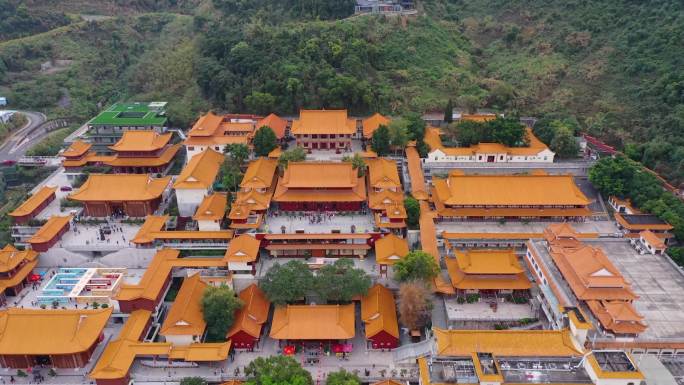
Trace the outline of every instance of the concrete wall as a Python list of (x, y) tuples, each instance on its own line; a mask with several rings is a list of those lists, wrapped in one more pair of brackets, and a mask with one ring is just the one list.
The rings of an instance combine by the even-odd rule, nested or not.
[(197, 208), (201, 203), (204, 197), (209, 192), (205, 189), (176, 189), (175, 192), (180, 216), (191, 217), (196, 212)]

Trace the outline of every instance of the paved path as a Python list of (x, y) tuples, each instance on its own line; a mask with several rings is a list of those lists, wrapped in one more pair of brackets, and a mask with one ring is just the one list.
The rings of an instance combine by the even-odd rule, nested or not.
[(26, 116), (29, 122), (26, 125), (9, 136), (0, 146), (0, 162), (8, 160), (16, 161), (25, 155), (26, 151), (45, 137), (49, 133), (35, 130), (46, 121), (46, 117), (43, 113), (28, 111), (18, 111)]

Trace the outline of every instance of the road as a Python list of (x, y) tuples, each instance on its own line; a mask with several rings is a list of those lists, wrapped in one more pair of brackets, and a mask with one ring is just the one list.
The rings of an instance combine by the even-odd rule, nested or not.
[(30, 147), (42, 140), (49, 133), (42, 131), (35, 130), (46, 121), (46, 117), (43, 113), (28, 111), (17, 111), (27, 116), (28, 122), (23, 128), (16, 131), (7, 138), (0, 146), (0, 162), (8, 160), (12, 160), (16, 161), (22, 157)]

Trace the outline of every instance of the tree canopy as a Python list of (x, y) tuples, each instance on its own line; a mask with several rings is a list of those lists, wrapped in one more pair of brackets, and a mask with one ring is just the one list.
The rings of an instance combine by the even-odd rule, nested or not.
[(389, 154), (390, 150), (390, 133), (388, 127), (385, 125), (381, 125), (372, 133), (371, 146), (372, 150), (378, 154), (378, 156), (385, 156)]
[(393, 266), (395, 279), (401, 282), (412, 281), (416, 280), (421, 281), (428, 281), (438, 275), (440, 269), (432, 255), (420, 250), (415, 250), (410, 252), (402, 259), (396, 262)]
[(271, 302), (277, 305), (283, 305), (303, 300), (313, 287), (314, 282), (314, 278), (308, 266), (303, 262), (299, 260), (292, 260), (282, 265), (277, 263), (269, 269), (259, 285)]
[(524, 125), (515, 117), (499, 117), (485, 122), (479, 122), (466, 120), (453, 123), (451, 128), (447, 131), (455, 134), (455, 138), (459, 145), (465, 147), (483, 142), (498, 143), (511, 147), (526, 146), (529, 142)]
[(226, 334), (234, 321), (234, 315), (236, 311), (242, 307), (243, 303), (235, 294), (232, 289), (225, 285), (218, 286), (220, 287), (209, 286), (203, 294), (201, 303), (203, 316), (207, 326), (207, 331), (206, 340), (209, 342), (220, 342), (225, 341)]
[(643, 169), (641, 165), (623, 156), (619, 155), (614, 157), (606, 157), (599, 160), (589, 171), (589, 181), (606, 196), (614, 195), (623, 198), (629, 198), (636, 207), (643, 211), (654, 214), (674, 227), (673, 232), (679, 242), (684, 241), (684, 202), (670, 192), (663, 189), (662, 184), (655, 176)]
[(338, 371), (329, 373), (326, 378), (325, 385), (360, 385), (361, 382), (358, 376), (352, 373), (345, 370), (345, 369), (341, 369)]
[(409, 228), (414, 229), (418, 227), (420, 216), (420, 204), (416, 199), (411, 196), (407, 196), (404, 200), (404, 205), (407, 215), (407, 224)]
[(332, 264), (327, 264), (320, 268), (314, 280), (314, 288), (317, 294), (323, 299), (327, 301), (338, 302), (346, 302), (351, 301), (356, 295), (365, 295), (371, 287), (371, 279), (363, 269), (355, 268), (352, 260), (347, 258), (338, 259)]
[(181, 379), (180, 384), (181, 385), (206, 385), (208, 384), (206, 380), (200, 377), (185, 377)]
[(306, 264), (298, 260), (292, 260), (283, 265), (277, 263), (269, 269), (264, 278), (260, 283), (260, 286), (270, 301), (277, 305), (283, 305), (302, 301), (310, 294), (316, 294), (322, 301), (341, 302), (350, 302), (355, 295), (365, 295), (371, 286), (371, 279), (363, 269), (355, 268), (352, 260), (341, 257), (332, 264), (323, 266), (315, 276)]
[(245, 368), (245, 374), (247, 377), (246, 385), (313, 385), (313, 381), (311, 375), (307, 370), (303, 369), (298, 361), (293, 358), (288, 356), (278, 355), (279, 356), (259, 357), (248, 364)]
[(253, 141), (254, 149), (256, 156), (266, 156), (278, 146), (278, 140), (276, 135), (270, 127), (266, 126), (261, 126), (256, 132)]
[(279, 157), (278, 162), (278, 167), (282, 170), (286, 169), (290, 161), (291, 162), (295, 162), (304, 161), (306, 158), (306, 151), (300, 147), (296, 147), (283, 152)]
[(362, 156), (358, 153), (354, 153), (353, 156), (346, 155), (342, 158), (343, 162), (347, 162), (352, 164), (353, 169), (357, 170), (358, 177), (363, 177), (366, 173), (366, 163)]

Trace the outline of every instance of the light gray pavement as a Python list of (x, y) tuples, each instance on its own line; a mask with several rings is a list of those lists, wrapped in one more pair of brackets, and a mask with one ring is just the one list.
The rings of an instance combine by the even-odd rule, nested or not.
[(509, 302), (498, 302), (496, 312), (487, 302), (467, 303), (460, 304), (454, 299), (448, 299), (444, 301), (446, 306), (447, 318), (449, 322), (464, 321), (483, 321), (490, 322), (513, 321), (517, 321), (524, 318), (533, 318), (535, 315), (529, 304), (517, 304)]
[[(507, 222), (503, 224), (496, 222), (442, 222), (436, 224), (438, 234), (443, 231), (462, 233), (541, 233), (547, 226), (555, 222), (531, 222), (527, 224), (520, 222)], [(596, 221), (590, 220), (586, 222), (570, 222), (571, 225), (577, 232), (584, 233), (614, 234), (619, 232), (614, 222), (610, 221)]]
[[(264, 228), (265, 232), (276, 233), (281, 233), (281, 226), (286, 226), (286, 233), (294, 233), (295, 231), (302, 230), (307, 233), (329, 233), (333, 230), (338, 230), (342, 232), (351, 232), (351, 226), (354, 225), (356, 233), (363, 233), (367, 231), (372, 231), (374, 227), (373, 217), (369, 214), (353, 215), (334, 214), (330, 215), (322, 214), (311, 214), (299, 216), (293, 215), (283, 215), (281, 211), (278, 216), (273, 215), (267, 216)], [(320, 222), (315, 221), (320, 217)]]
[(640, 297), (633, 302), (637, 311), (643, 315), (648, 328), (640, 337), (645, 338), (675, 338), (684, 339), (684, 277), (666, 257), (648, 254), (640, 255), (632, 247), (626, 239), (612, 240), (585, 241), (590, 245), (602, 248), (607, 255), (631, 285), (633, 290)]

